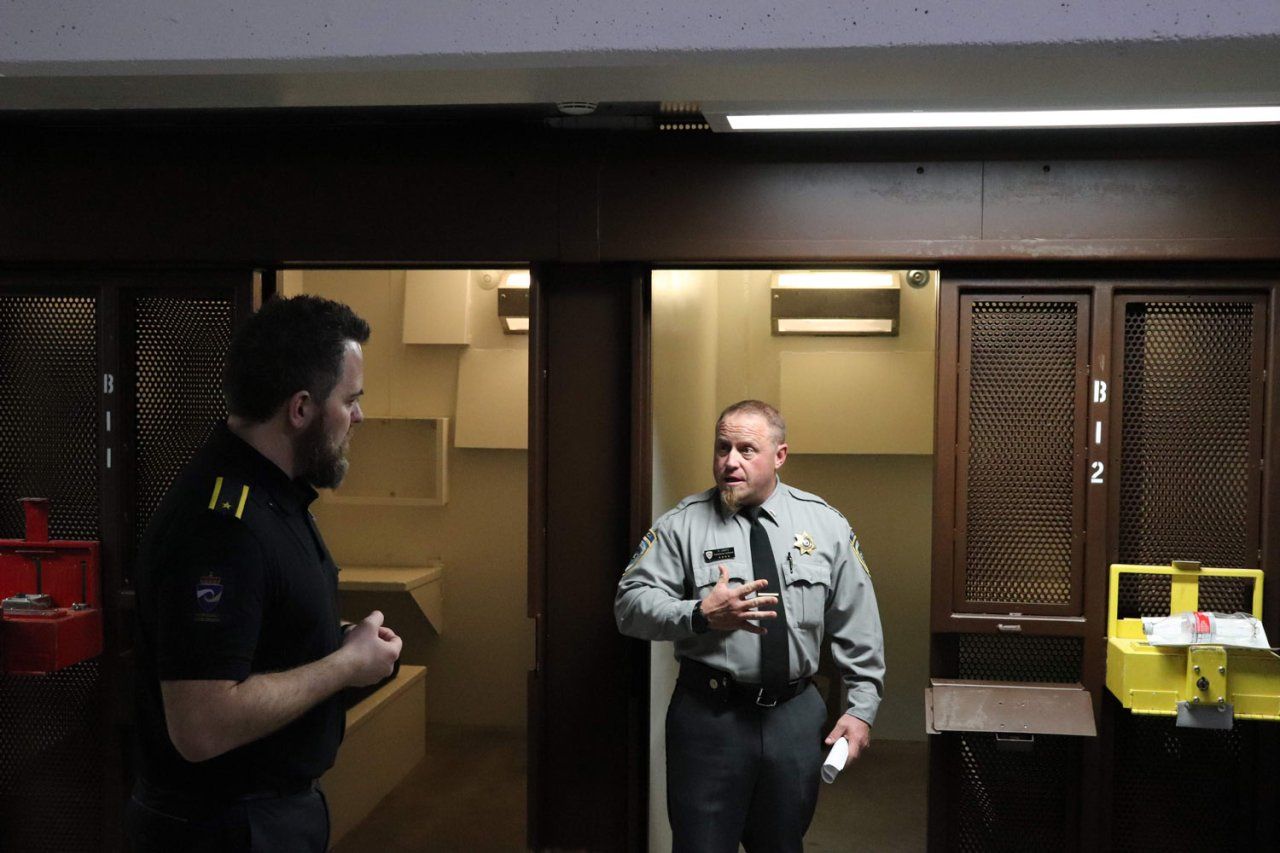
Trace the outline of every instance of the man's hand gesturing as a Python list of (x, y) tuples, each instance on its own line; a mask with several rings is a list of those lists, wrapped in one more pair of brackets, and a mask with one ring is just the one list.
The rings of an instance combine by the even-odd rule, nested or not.
[(776, 618), (777, 595), (773, 594), (760, 595), (748, 600), (749, 596), (765, 588), (768, 582), (762, 578), (732, 589), (728, 586), (729, 577), (727, 568), (722, 565), (719, 569), (720, 575), (717, 583), (711, 593), (702, 601), (701, 612), (706, 618), (711, 629), (722, 631), (744, 630), (757, 634), (765, 633), (766, 629), (754, 624), (750, 620)]

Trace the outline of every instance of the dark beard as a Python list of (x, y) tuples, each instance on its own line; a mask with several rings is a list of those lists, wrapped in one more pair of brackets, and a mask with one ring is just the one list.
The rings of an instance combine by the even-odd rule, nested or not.
[(349, 465), (342, 448), (335, 449), (329, 446), (326, 439), (324, 418), (317, 418), (298, 439), (297, 457), (301, 464), (300, 477), (316, 488), (335, 488), (342, 482)]

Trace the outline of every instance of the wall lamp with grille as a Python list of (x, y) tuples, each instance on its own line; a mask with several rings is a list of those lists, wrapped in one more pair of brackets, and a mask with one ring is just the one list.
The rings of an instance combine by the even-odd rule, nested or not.
[(498, 288), (498, 314), (505, 334), (525, 334), (529, 333), (530, 297), (530, 273), (526, 270), (507, 272)]
[[(858, 270), (854, 271), (775, 272), (771, 287), (772, 327), (774, 335), (878, 336), (897, 336), (900, 311), (900, 279), (903, 274), (896, 271)], [(924, 272), (913, 271), (906, 276)]]

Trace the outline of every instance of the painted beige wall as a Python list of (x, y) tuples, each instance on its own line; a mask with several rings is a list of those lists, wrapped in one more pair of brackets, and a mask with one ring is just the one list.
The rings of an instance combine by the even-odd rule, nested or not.
[[(367, 506), (339, 505), (318, 500), (313, 511), (339, 565), (413, 566), (435, 557), (443, 560), (447, 633), (438, 636), (406, 601), (390, 600), (368, 593), (344, 595), (344, 616), (361, 615), (373, 607), (383, 608), (405, 640), (404, 663), (427, 665), (427, 720), (467, 725), (524, 727), (526, 719), (526, 680), (533, 658), (533, 632), (526, 614), (527, 452), (514, 449), (461, 449), (450, 447), (449, 502), (443, 507)], [(291, 271), (284, 276), (284, 293), (311, 292), (348, 303), (371, 323), (373, 334), (365, 349), (366, 417), (396, 418), (456, 417), (458, 364), (464, 347), (402, 344), (405, 271)], [(497, 319), (496, 290), (481, 288), (481, 272), (474, 271), (470, 283), (471, 348), (527, 351), (527, 336), (504, 336)], [(400, 464), (404, 451), (389, 442), (360, 447), (361, 459), (380, 467)], [(493, 377), (496, 385), (509, 384), (511, 377)]]
[(822, 496), (847, 517), (858, 536), (871, 571), (884, 631), (887, 669), (885, 695), (874, 729), (874, 738), (885, 740), (924, 740), (923, 691), (928, 684), (928, 628), (932, 516), (932, 456), (910, 455), (792, 455), (781, 472), (787, 482)]
[[(710, 450), (716, 409), (718, 304), (717, 275), (714, 271), (658, 271), (653, 274), (652, 324), (653, 448), (653, 516), (659, 516), (685, 496), (710, 486)], [(675, 682), (676, 668), (672, 642), (651, 643), (649, 850), (654, 851), (671, 850), (671, 839), (665, 799), (665, 711)]]

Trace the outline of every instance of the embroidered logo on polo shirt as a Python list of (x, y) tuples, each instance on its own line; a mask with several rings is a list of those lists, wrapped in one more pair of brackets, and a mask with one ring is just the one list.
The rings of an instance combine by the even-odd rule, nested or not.
[(197, 615), (197, 619), (203, 621), (217, 621), (218, 616), (212, 614), (218, 607), (222, 599), (224, 588), (219, 576), (210, 574), (200, 578), (195, 590), (197, 605), (205, 616)]

